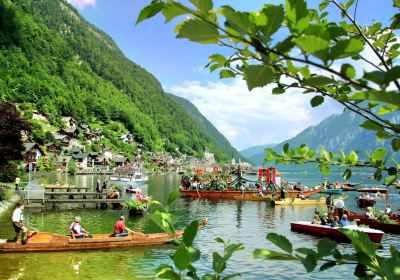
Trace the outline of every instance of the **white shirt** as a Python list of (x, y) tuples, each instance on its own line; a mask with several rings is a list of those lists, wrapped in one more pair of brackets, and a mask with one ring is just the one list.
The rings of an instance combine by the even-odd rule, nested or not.
[(23, 218), (22, 209), (18, 207), (18, 208), (15, 209), (12, 216), (12, 221), (14, 222), (18, 222), (23, 221)]
[(343, 209), (344, 207), (344, 201), (341, 199), (339, 199), (339, 200), (335, 202), (334, 206), (339, 209)]
[(76, 223), (75, 223), (72, 228), (75, 232), (79, 234), (80, 233), (81, 233), (85, 232), (81, 226), (80, 224)]

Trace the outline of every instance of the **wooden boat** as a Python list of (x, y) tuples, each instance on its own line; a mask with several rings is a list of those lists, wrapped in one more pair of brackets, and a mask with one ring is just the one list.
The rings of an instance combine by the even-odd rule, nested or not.
[(292, 199), (278, 200), (274, 201), (274, 205), (310, 205), (325, 204), (326, 200), (326, 199), (322, 197), (318, 199), (304, 199), (296, 198)]
[(348, 187), (356, 187), (358, 184), (359, 183), (351, 182), (343, 182), (342, 185)]
[(357, 225), (368, 225), (369, 227), (370, 228), (382, 230), (382, 231), (387, 232), (395, 233), (400, 234), (400, 225), (399, 223), (395, 224), (391, 224), (379, 222), (378, 220), (365, 218), (360, 218), (362, 219), (357, 220)]
[[(242, 197), (242, 200), (250, 200), (258, 195), (258, 191), (232, 191), (226, 190), (228, 191), (218, 191), (204, 190), (198, 189), (200, 190), (190, 190), (180, 189), (181, 195), (185, 197), (199, 198), (214, 199), (241, 199), (238, 197)], [(305, 197), (321, 192), (322, 188), (314, 190), (302, 191), (302, 192)], [(287, 197), (294, 198), (301, 192), (299, 191), (290, 190), (286, 192)], [(272, 195), (272, 191), (266, 191), (262, 193), (266, 196), (267, 195)], [(280, 198), (280, 190), (276, 191), (276, 196)]]
[(356, 189), (352, 187), (348, 186), (343, 186), (342, 189), (344, 191), (355, 191)]
[(341, 189), (343, 188), (331, 188), (329, 189), (324, 189), (320, 192), (322, 193), (335, 194), (341, 194), (343, 190)]
[(130, 186), (126, 188), (126, 192), (129, 193), (135, 194), (140, 193), (142, 193), (142, 190), (139, 188), (131, 186)]
[(373, 188), (363, 188), (357, 189), (358, 192), (375, 193), (379, 192), (385, 194), (387, 194), (387, 189), (375, 187)]
[[(319, 236), (322, 236), (345, 241), (350, 241), (340, 230), (339, 232), (338, 227), (325, 226), (321, 225), (313, 224), (311, 222), (303, 221), (298, 222), (291, 222), (291, 230), (294, 231), (306, 233)], [(359, 227), (355, 225), (345, 226), (344, 228), (358, 231), (366, 233), (369, 236), (370, 240), (376, 243), (380, 243), (383, 237), (384, 232), (374, 229)]]
[(370, 198), (359, 197), (357, 200), (357, 205), (361, 208), (365, 208), (370, 206), (374, 206), (376, 203), (375, 199), (370, 197)]
[[(173, 241), (172, 237), (165, 233), (149, 234), (135, 233), (126, 237), (113, 237), (109, 234), (93, 234), (91, 238), (77, 239), (73, 239), (69, 236), (65, 236), (52, 233), (40, 232), (32, 236), (25, 245), (22, 245), (20, 241), (15, 242), (6, 242), (0, 243), (0, 252), (26, 252), (49, 251), (58, 251), (81, 250), (104, 249), (130, 247), (164, 244)], [(183, 231), (177, 231), (175, 236), (180, 237), (183, 235)]]

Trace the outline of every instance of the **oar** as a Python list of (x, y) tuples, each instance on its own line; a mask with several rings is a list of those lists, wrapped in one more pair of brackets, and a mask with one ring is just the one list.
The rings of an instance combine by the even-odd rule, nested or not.
[(34, 231), (37, 232), (38, 232), (40, 231), (30, 226), (23, 224), (22, 224), (24, 227), (29, 228)]

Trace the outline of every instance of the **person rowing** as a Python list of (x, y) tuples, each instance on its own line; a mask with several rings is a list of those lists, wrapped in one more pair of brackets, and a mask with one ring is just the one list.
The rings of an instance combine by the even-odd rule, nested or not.
[(128, 233), (133, 233), (135, 232), (128, 228), (127, 228), (124, 222), (125, 220), (125, 216), (123, 215), (121, 215), (118, 221), (115, 223), (114, 228), (114, 232), (113, 236), (116, 237), (124, 237), (128, 236)]
[(15, 233), (14, 242), (17, 242), (20, 233), (22, 232), (21, 237), (21, 242), (22, 244), (26, 244), (27, 240), (27, 229), (23, 224), (23, 214), (24, 204), (18, 203), (17, 204), (14, 211), (13, 210), (12, 221)]

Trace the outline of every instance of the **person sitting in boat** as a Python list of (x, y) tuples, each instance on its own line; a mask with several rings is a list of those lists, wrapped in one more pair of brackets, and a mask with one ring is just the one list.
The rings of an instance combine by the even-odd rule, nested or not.
[(342, 198), (339, 198), (334, 204), (334, 206), (337, 211), (339, 218), (340, 220), (342, 217), (345, 209), (345, 205), (344, 202)]
[(367, 207), (366, 209), (365, 218), (369, 219), (373, 219), (375, 218), (373, 212), (373, 208), (371, 207)]
[(71, 224), (70, 228), (70, 232), (73, 238), (78, 238), (76, 239), (85, 238), (91, 238), (91, 235), (84, 229), (80, 226), (81, 218), (78, 216), (74, 218), (74, 222)]
[(113, 185), (112, 185), (109, 192), (107, 194), (107, 198), (112, 199), (118, 199), (120, 194), (119, 193), (117, 190), (115, 190)]
[(124, 214), (123, 216), (122, 214), (119, 219), (115, 224), (114, 227), (114, 231), (113, 236), (116, 237), (127, 237), (129, 232), (133, 233), (133, 231), (126, 227), (125, 222), (124, 224), (125, 218)]
[(384, 212), (386, 212), (384, 213), (390, 215), (392, 213), (391, 206), (390, 204), (387, 204)]
[(304, 196), (303, 192), (300, 192), (297, 196), (297, 198), (300, 198), (301, 200), (305, 200), (305, 196)]
[(313, 224), (321, 224), (321, 220), (319, 216), (320, 215), (314, 215), (314, 217), (312, 223)]
[(308, 191), (309, 189), (309, 188), (306, 184), (303, 188), (304, 191)]
[(339, 216), (334, 216), (334, 219), (331, 225), (333, 227), (339, 227), (340, 226), (339, 222), (340, 220)]
[(256, 183), (256, 185), (258, 192), (258, 196), (263, 197), (264, 197), (262, 186), (260, 184)]
[(349, 226), (350, 224), (350, 223), (347, 218), (347, 215), (345, 214), (344, 213), (342, 217), (339, 221), (339, 225), (342, 227)]
[(329, 218), (327, 213), (324, 213), (321, 219), (321, 225), (332, 225), (333, 223), (334, 222), (330, 219)]

